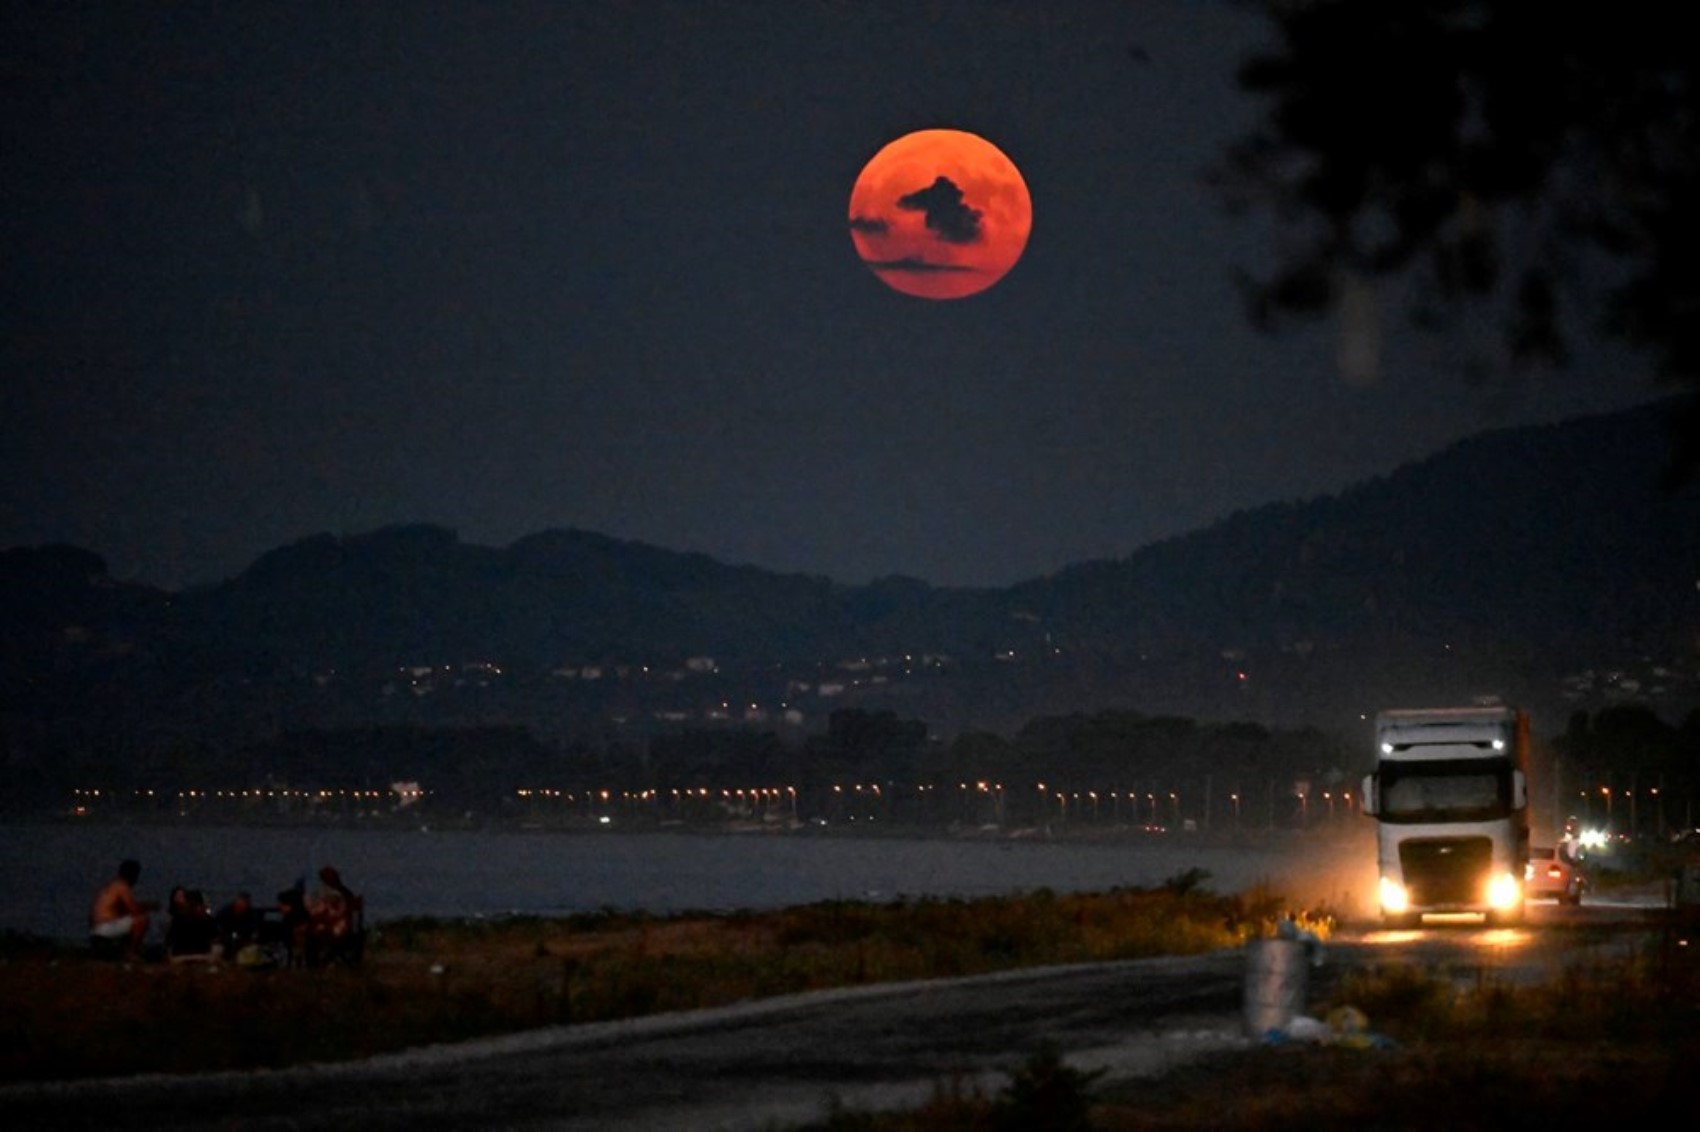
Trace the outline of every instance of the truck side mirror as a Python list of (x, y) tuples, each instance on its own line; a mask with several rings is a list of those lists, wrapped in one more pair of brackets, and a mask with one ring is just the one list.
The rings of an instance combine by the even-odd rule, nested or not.
[(1527, 805), (1527, 781), (1524, 772), (1520, 770), (1513, 770), (1512, 787), (1513, 793), (1512, 810), (1524, 810)]
[(1361, 812), (1366, 816), (1375, 816), (1379, 810), (1379, 796), (1377, 776), (1371, 773), (1362, 779), (1362, 787), (1360, 796), (1362, 801)]

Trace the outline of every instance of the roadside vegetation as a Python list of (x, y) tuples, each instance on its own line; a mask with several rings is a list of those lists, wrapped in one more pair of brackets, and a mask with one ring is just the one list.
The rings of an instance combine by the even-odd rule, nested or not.
[[(708, 1007), (816, 989), (975, 974), (1022, 967), (1196, 953), (1238, 945), (1293, 913), (1270, 891), (1222, 897), (1203, 888), (1208, 875), (1193, 870), (1154, 888), (1060, 895), (1046, 890), (1006, 898), (878, 903), (831, 902), (772, 912), (654, 916), (611, 912), (559, 919), (403, 920), (376, 926), (360, 968), (251, 970), (224, 964), (122, 963), (95, 959), (80, 949), (17, 936), (0, 937), (0, 1081), (19, 1081), (258, 1068), (340, 1060), (551, 1025), (592, 1022)], [(1296, 913), (1309, 929), (1325, 935), (1333, 916), (1321, 910)]]
[(1323, 1018), (1349, 1007), (1372, 1022), (1365, 1039), (1267, 1044), (1205, 1055), (1171, 1068), (1158, 1078), (1110, 1082), (1071, 1068), (1051, 1050), (1037, 1050), (998, 1093), (973, 1093), (943, 1081), (927, 1106), (902, 1113), (838, 1112), (810, 1132), (988, 1132), (1040, 1128), (1062, 1132), (1174, 1132), (1199, 1128), (1305, 1132), (1366, 1128), (1398, 1130), (1611, 1127), (1680, 1123), (1694, 1112), (1693, 1069), (1700, 1061), (1700, 922), (1672, 922), (1647, 954), (1570, 970), (1550, 982), (1528, 985), (1402, 966), (1349, 974), (1310, 1010)]
[[(378, 926), (359, 968), (249, 970), (227, 965), (111, 962), (94, 959), (81, 949), (14, 935), (0, 936), (0, 1081), (12, 1082), (271, 1067), (326, 1062), (528, 1029), (707, 1007), (808, 990), (1079, 962), (1200, 953), (1268, 935), (1287, 917), (1325, 938), (1335, 925), (1329, 909), (1295, 910), (1272, 891), (1216, 896), (1193, 871), (1155, 888), (1066, 895), (1043, 891), (1008, 898), (877, 903), (831, 902), (765, 913), (642, 915), (611, 912), (560, 919), (405, 920)], [(921, 1109), (898, 1113), (835, 1112), (815, 1132), (1251, 1129), (1577, 1127), (1603, 1120), (1637, 1122), (1690, 1107), (1692, 1066), (1700, 1064), (1700, 924), (1672, 920), (1655, 945), (1630, 959), (1596, 960), (1539, 985), (1398, 965), (1345, 974), (1314, 995), (1308, 1011), (1320, 1019), (1348, 1006), (1362, 1014), (1374, 1041), (1285, 1042), (1201, 1055), (1150, 1079), (1108, 1081), (1072, 1068), (1055, 1050), (1037, 1049), (1000, 1091), (984, 1092), (947, 1080)]]

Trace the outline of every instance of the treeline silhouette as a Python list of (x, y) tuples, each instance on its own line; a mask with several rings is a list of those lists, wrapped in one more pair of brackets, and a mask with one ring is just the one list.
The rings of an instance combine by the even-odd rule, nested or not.
[[(925, 724), (890, 713), (847, 709), (833, 713), (826, 732), (789, 741), (774, 731), (735, 726), (687, 729), (632, 743), (550, 745), (521, 727), (368, 727), (290, 732), (225, 753), (198, 744), (138, 753), (130, 762), (57, 767), (27, 792), (37, 813), (79, 808), (88, 816), (250, 821), (431, 819), (482, 824), (851, 823), (1016, 827), (1064, 824), (1174, 828), (1284, 828), (1308, 826), (1357, 813), (1357, 783), (1372, 759), (1367, 737), (1118, 711), (1038, 717), (1010, 736), (967, 730), (948, 743), (930, 739)], [(1532, 795), (1539, 812), (1557, 822), (1568, 812), (1623, 834), (1666, 837), (1694, 824), (1693, 801), (1700, 779), (1691, 753), (1700, 739), (1700, 712), (1673, 726), (1640, 705), (1620, 705), (1595, 713), (1577, 712), (1551, 742), (1537, 742)]]
[[(547, 816), (546, 796), (593, 802), (634, 798), (711, 798), (671, 817), (851, 818), (859, 812), (842, 794), (866, 796), (860, 814), (869, 819), (1030, 823), (1079, 806), (1127, 821), (1199, 821), (1252, 808), (1267, 821), (1270, 796), (1279, 796), (1277, 820), (1289, 819), (1299, 791), (1345, 791), (1363, 759), (1340, 738), (1314, 729), (1272, 730), (1253, 723), (1213, 724), (1186, 718), (1113, 711), (1037, 718), (1011, 736), (967, 730), (948, 743), (930, 740), (925, 723), (888, 712), (847, 709), (832, 713), (826, 732), (789, 741), (773, 731), (733, 726), (687, 729), (653, 736), (644, 743), (548, 745), (522, 727), (364, 727), (294, 731), (226, 752), (198, 743), (134, 752), (131, 759), (38, 767), (37, 799), (78, 803), (94, 814), (150, 812), (160, 816), (349, 816), (398, 809), (398, 784), (416, 784), (425, 796), (414, 804), (425, 810), (497, 820)], [(659, 821), (670, 816), (665, 806), (644, 810)]]
[[(642, 742), (550, 744), (520, 726), (307, 728), (224, 752), (199, 743), (135, 751), (127, 758), (41, 762), (7, 794), (13, 814), (267, 823), (306, 821), (390, 821), (541, 826), (614, 823), (640, 827), (745, 823), (1043, 828), (1307, 829), (1358, 814), (1357, 784), (1373, 759), (1367, 734), (1341, 734), (1121, 711), (1036, 717), (1011, 736), (968, 730), (946, 743), (930, 737), (924, 723), (879, 710), (834, 711), (826, 732), (792, 739), (756, 726), (686, 727)], [(1570, 716), (1561, 734), (1535, 741), (1531, 795), (1538, 826), (1555, 826), (1570, 816), (1620, 835), (1665, 840), (1695, 826), (1695, 800), (1700, 793), (1700, 711), (1673, 725), (1640, 704), (1622, 704)]]

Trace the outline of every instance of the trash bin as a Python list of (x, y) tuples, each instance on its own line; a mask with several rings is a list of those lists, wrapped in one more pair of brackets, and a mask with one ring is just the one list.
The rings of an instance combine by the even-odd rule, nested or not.
[(1252, 940), (1246, 946), (1246, 966), (1243, 1011), (1244, 1028), (1247, 1035), (1256, 1038), (1273, 1030), (1284, 1031), (1295, 1016), (1303, 1014), (1306, 1004), (1312, 949), (1310, 944), (1303, 940), (1273, 938)]

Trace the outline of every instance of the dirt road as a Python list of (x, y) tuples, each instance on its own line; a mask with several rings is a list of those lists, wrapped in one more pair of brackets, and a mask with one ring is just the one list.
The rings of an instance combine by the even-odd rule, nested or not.
[(1105, 1069), (1107, 1076), (1150, 1075), (1205, 1050), (1245, 1043), (1238, 1030), (1244, 959), (1232, 951), (1203, 957), (1047, 969), (967, 979), (825, 992), (708, 1011), (533, 1032), (502, 1039), (415, 1051), (354, 1064), (280, 1071), (5, 1088), (0, 1101), (12, 1128), (466, 1129), (473, 1128), (768, 1130), (819, 1120), (836, 1105), (857, 1109), (915, 1106), (946, 1082), (976, 1083), (990, 1093), (1002, 1087), (1007, 1074), (1048, 1044), (1068, 1053), (1071, 1065)]

